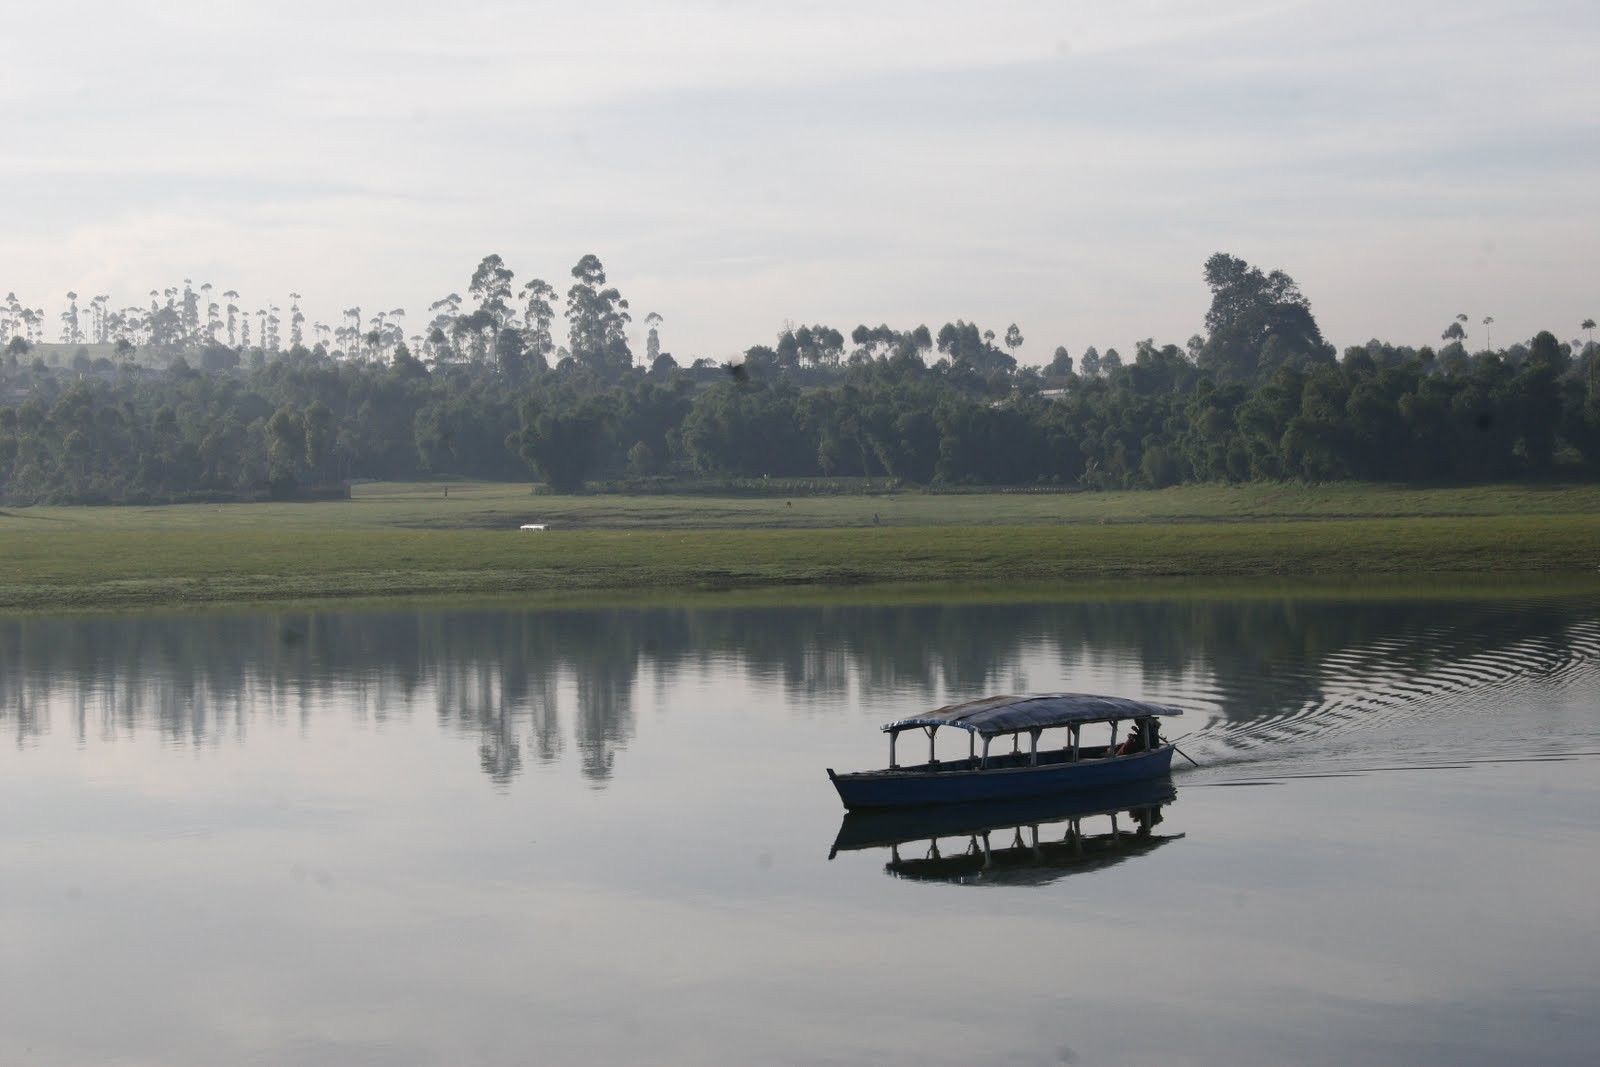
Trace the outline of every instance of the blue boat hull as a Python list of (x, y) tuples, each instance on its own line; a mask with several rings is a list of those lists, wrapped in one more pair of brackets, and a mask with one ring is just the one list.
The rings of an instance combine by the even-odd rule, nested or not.
[(1032, 766), (1005, 767), (977, 770), (933, 770), (917, 768), (844, 774), (827, 771), (846, 809), (857, 810), (1014, 799), (1113, 786), (1168, 775), (1174, 749), (1168, 744), (1151, 751), (1110, 758)]

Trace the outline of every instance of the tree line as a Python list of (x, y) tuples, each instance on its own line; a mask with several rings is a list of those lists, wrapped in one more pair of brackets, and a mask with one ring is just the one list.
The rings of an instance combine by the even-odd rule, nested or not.
[[(927, 327), (793, 325), (729, 363), (702, 359), (683, 366), (659, 345), (660, 316), (651, 313), (643, 366), (628, 346), (629, 307), (592, 254), (575, 265), (565, 301), (565, 344), (556, 343), (558, 292), (541, 278), (520, 286), (498, 255), (484, 258), (469, 280), (470, 305), (453, 294), (436, 305), (430, 328), (413, 342), (374, 329), (353, 349), (292, 335), (287, 348), (225, 343), (228, 323), (181, 344), (144, 338), (111, 357), (80, 350), (64, 368), (39, 359), (25, 330), (12, 336), (0, 360), (0, 498), (8, 502), (136, 502), (305, 495), (358, 478), (405, 479), (442, 475), (511, 480), (534, 477), (557, 491), (578, 491), (600, 480), (644, 489), (735, 479), (865, 477), (912, 485), (1039, 485), (1111, 488), (1268, 479), (1422, 482), (1594, 477), (1600, 473), (1600, 346), (1542, 332), (1526, 343), (1469, 351), (1464, 316), (1451, 320), (1437, 349), (1372, 342), (1337, 353), (1321, 335), (1308, 300), (1289, 276), (1219, 253), (1204, 265), (1213, 300), (1201, 333), (1182, 345), (1141, 341), (1131, 353), (1057, 350), (1047, 367), (1019, 367), (1015, 353), (1024, 338), (1014, 324), (1000, 335), (963, 320)], [(179, 324), (210, 321), (178, 291), (172, 296)], [(127, 358), (153, 350), (163, 356), (160, 369)]]
[[(109, 293), (82, 300), (76, 291), (67, 292), (59, 316), (58, 345), (109, 347), (121, 361), (142, 353), (146, 364), (167, 365), (180, 356), (190, 363), (209, 362), (224, 370), (252, 353), (271, 358), (286, 351), (319, 349), (338, 358), (391, 360), (400, 348), (436, 367), (454, 364), (492, 365), (499, 372), (517, 378), (573, 355), (599, 369), (632, 365), (623, 328), (631, 321), (628, 302), (608, 283), (599, 258), (586, 254), (570, 272), (574, 280), (566, 295), (569, 348), (558, 345), (551, 332), (560, 298), (555, 288), (539, 277), (514, 287), (514, 274), (497, 254), (484, 257), (467, 282), (468, 301), (453, 292), (431, 303), (424, 329), (407, 337), (405, 308), (366, 312), (358, 305), (343, 310), (336, 324), (307, 321), (298, 292), (287, 293), (288, 313), (271, 299), (252, 310), (236, 290), (219, 291), (209, 282), (151, 289), (148, 302), (116, 308)], [(47, 311), (24, 304), (13, 290), (0, 305), (0, 342), (19, 345), (24, 352), (47, 341)], [(659, 355), (659, 314), (648, 317), (650, 359)]]

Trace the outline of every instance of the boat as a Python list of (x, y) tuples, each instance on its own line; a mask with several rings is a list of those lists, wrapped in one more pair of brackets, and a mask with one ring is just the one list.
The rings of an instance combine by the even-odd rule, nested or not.
[[(1162, 808), (1176, 800), (1176, 791), (1169, 776), (1116, 786), (1028, 799), (846, 813), (829, 855), (830, 860), (845, 852), (888, 849), (885, 872), (897, 878), (971, 885), (1044, 885), (1071, 874), (1107, 868), (1151, 851), (1185, 835), (1156, 833), (1163, 819)], [(1086, 829), (1085, 820), (1109, 818), (1109, 824)], [(915, 843), (922, 847), (904, 854), (903, 847)]]
[[(1160, 738), (1160, 719), (1183, 714), (1180, 708), (1119, 697), (1069, 693), (991, 696), (892, 721), (880, 727), (890, 739), (889, 767), (881, 770), (841, 773), (826, 769), (847, 811), (1024, 798), (1085, 789), (1097, 789), (1169, 775), (1174, 747)], [(897, 763), (897, 741), (901, 732), (923, 729), (929, 741), (928, 762), (910, 765)], [(945, 726), (968, 733), (967, 757), (940, 761), (935, 736)], [(1110, 726), (1105, 743), (1084, 744), (1083, 727)], [(1041, 734), (1054, 728), (1066, 731), (1062, 745), (1040, 747)], [(992, 741), (1008, 736), (1014, 741), (1010, 752), (993, 753)], [(1128, 737), (1119, 744), (1120, 726), (1127, 721), (1133, 724)], [(1030, 740), (1025, 752), (1019, 743), (1024, 733)]]

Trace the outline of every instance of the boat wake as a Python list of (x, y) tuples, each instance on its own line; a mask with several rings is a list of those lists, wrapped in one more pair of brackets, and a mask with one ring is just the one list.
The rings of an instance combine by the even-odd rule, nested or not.
[(1201, 713), (1204, 724), (1180, 743), (1207, 771), (1259, 763), (1285, 764), (1284, 772), (1337, 773), (1339, 764), (1385, 762), (1408, 767), (1459, 765), (1462, 761), (1578, 756), (1600, 749), (1600, 619), (1583, 619), (1540, 632), (1520, 632), (1516, 615), (1484, 628), (1479, 618), (1469, 625), (1426, 627), (1323, 655), (1313, 669), (1275, 670), (1268, 676), (1230, 687), (1161, 696)]

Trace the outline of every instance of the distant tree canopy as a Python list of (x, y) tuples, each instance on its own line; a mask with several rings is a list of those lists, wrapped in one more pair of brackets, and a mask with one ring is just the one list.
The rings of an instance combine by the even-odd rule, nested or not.
[(592, 254), (584, 256), (571, 272), (575, 282), (567, 291), (570, 356), (600, 377), (614, 377), (632, 367), (633, 359), (624, 330), (631, 318), (628, 312), (629, 305), (616, 288), (604, 288), (607, 278), (599, 259)]
[(1213, 297), (1206, 319), (1208, 338), (1199, 352), (1198, 363), (1222, 384), (1252, 381), (1286, 367), (1301, 368), (1334, 362), (1334, 349), (1326, 344), (1312, 314), (1310, 304), (1291, 277), (1278, 269), (1267, 273), (1230, 254), (1216, 253), (1205, 262), (1204, 275)]
[[(593, 255), (575, 265), (565, 304), (542, 278), (521, 285), (499, 256), (486, 256), (467, 281), (468, 298), (444, 296), (411, 344), (397, 335), (400, 308), (365, 317), (354, 307), (339, 332), (313, 325), (325, 341), (273, 351), (277, 328), (263, 308), (250, 345), (228, 343), (251, 326), (228, 291), (229, 313), (208, 306), (209, 287), (173, 289), (133, 333), (93, 351), (111, 331), (103, 299), (67, 305), (62, 331), (86, 337), (66, 359), (37, 359), (40, 313), (11, 297), (0, 309), (0, 499), (10, 503), (155, 501), (285, 495), (352, 478), (405, 479), (446, 474), (505, 480), (535, 476), (556, 491), (579, 491), (598, 479), (648, 486), (658, 479), (866, 476), (919, 485), (1039, 484), (1103, 488), (1260, 479), (1447, 481), (1600, 476), (1600, 351), (1593, 342), (1562, 343), (1549, 331), (1500, 351), (1465, 349), (1465, 314), (1452, 319), (1439, 352), (1370, 342), (1334, 357), (1293, 280), (1219, 253), (1205, 265), (1213, 297), (1206, 334), (1179, 345), (1140, 340), (1131, 357), (1086, 346), (1076, 363), (1063, 345), (1044, 369), (1017, 366), (1022, 330), (1012, 323), (1002, 336), (961, 319), (937, 328), (857, 325), (849, 334), (822, 324), (791, 326), (732, 361), (677, 359), (661, 349), (662, 316), (646, 315), (648, 367), (635, 366), (627, 339), (628, 305)], [(131, 360), (158, 337), (167, 338), (161, 368)], [(567, 347), (554, 343), (557, 314), (565, 314)]]

